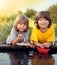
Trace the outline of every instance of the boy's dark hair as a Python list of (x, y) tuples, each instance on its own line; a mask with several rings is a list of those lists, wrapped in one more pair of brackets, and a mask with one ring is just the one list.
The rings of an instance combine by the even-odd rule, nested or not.
[(52, 22), (50, 18), (50, 13), (47, 11), (40, 11), (37, 15), (35, 21), (36, 26), (39, 30), (40, 28), (38, 24), (38, 20), (41, 18), (44, 18), (49, 21), (48, 29), (51, 25), (52, 23)]

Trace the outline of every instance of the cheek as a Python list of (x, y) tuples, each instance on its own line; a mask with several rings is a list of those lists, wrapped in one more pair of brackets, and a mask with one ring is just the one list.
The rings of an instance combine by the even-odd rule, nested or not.
[(39, 20), (37, 24), (40, 25), (40, 24)]
[(24, 26), (25, 30), (27, 27), (28, 26)]
[(17, 25), (18, 30), (20, 27), (20, 25)]
[(47, 25), (49, 25), (49, 22), (47, 22)]

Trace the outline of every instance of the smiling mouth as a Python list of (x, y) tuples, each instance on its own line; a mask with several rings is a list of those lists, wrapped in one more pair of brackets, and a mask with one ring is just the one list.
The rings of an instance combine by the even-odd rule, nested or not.
[(24, 30), (24, 28), (21, 28), (21, 30)]
[(47, 25), (45, 24), (40, 24), (43, 25)]

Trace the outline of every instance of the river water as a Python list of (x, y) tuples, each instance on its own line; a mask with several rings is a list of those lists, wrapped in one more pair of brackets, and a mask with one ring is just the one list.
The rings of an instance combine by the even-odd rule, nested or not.
[(23, 51), (9, 51), (11, 52), (7, 51), (7, 53), (5, 50), (4, 52), (0, 52), (0, 65), (57, 65), (57, 54), (40, 54), (33, 51), (28, 52), (27, 50), (27, 52)]

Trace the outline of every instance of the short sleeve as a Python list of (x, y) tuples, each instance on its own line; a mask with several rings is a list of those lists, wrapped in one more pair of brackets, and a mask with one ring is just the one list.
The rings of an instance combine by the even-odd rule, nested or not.
[(55, 31), (53, 27), (50, 32), (50, 34), (47, 40), (48, 41), (52, 41), (50, 42), (54, 43), (55, 37)]
[(11, 44), (12, 40), (16, 39), (16, 38), (18, 34), (18, 33), (13, 27), (9, 36), (8, 36), (6, 40), (6, 44)]
[(18, 34), (18, 32), (13, 28), (11, 31), (11, 35), (10, 33), (11, 37), (11, 40), (13, 40), (17, 38)]
[(33, 29), (30, 37), (30, 41), (34, 41), (38, 42), (37, 30), (34, 28)]

